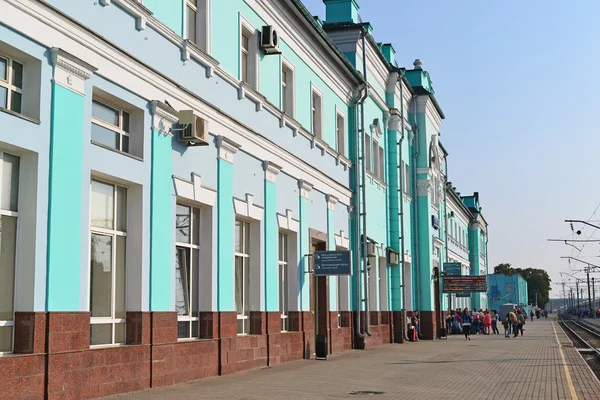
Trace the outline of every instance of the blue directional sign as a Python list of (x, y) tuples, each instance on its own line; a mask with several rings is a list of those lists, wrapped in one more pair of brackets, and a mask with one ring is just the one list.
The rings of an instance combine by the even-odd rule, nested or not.
[(352, 275), (351, 251), (319, 251), (314, 253), (314, 275)]
[(460, 263), (445, 263), (443, 264), (444, 268), (445, 276), (461, 276), (462, 274), (462, 264)]

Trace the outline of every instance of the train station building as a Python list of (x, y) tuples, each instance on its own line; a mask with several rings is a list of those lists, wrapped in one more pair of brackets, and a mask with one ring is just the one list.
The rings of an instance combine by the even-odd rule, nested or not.
[[(448, 306), (487, 308), (486, 292), (452, 300), (442, 293), (444, 263), (460, 262), (465, 275), (486, 275), (488, 230), (477, 193), (462, 197), (449, 181), (446, 164), (455, 162), (443, 146), (440, 131), (445, 116), (437, 100), (430, 76), (419, 59), (409, 69), (397, 65), (394, 45), (376, 41), (373, 26), (360, 20), (356, 0), (325, 0), (326, 20), (313, 17), (299, 0), (176, 0), (168, 5), (162, 0), (5, 0), (0, 3), (0, 370), (0, 388), (16, 398), (86, 398), (132, 391), (315, 357), (317, 337), (325, 338), (328, 354), (404, 341), (406, 317), (419, 310), (423, 338), (435, 339)], [(351, 251), (351, 275), (322, 275), (315, 272), (314, 254), (319, 251)]]

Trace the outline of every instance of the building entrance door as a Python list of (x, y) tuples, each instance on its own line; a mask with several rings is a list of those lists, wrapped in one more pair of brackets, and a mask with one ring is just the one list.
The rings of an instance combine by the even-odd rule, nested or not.
[[(328, 317), (327, 285), (328, 283), (326, 276), (314, 276), (314, 257), (311, 257), (310, 306), (314, 332), (313, 341), (316, 345), (316, 337), (320, 334), (327, 335), (328, 331), (327, 325)], [(326, 243), (322, 241), (312, 240), (311, 254), (313, 254), (317, 251), (326, 251)], [(315, 354), (315, 346), (312, 346), (313, 350), (313, 357)]]

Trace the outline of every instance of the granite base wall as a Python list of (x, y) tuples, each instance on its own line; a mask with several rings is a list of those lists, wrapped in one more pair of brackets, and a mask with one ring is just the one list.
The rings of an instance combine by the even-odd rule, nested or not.
[[(237, 336), (237, 316), (235, 312), (204, 312), (200, 314), (201, 325), (200, 339), (177, 340), (177, 314), (173, 312), (127, 312), (126, 344), (112, 347), (90, 348), (90, 314), (86, 312), (52, 312), (48, 313), (15, 313), (15, 353), (0, 358), (0, 391), (2, 399), (87, 399), (163, 386), (256, 368), (270, 366), (314, 357), (314, 332), (312, 312), (289, 312), (289, 331), (281, 332), (281, 315), (277, 312), (251, 312), (251, 334)], [(353, 349), (371, 347), (390, 342), (394, 334), (391, 313), (370, 314), (372, 336), (363, 342), (357, 341), (354, 335), (354, 312), (341, 312), (341, 323), (338, 327), (338, 312), (329, 312), (327, 328), (329, 355)]]

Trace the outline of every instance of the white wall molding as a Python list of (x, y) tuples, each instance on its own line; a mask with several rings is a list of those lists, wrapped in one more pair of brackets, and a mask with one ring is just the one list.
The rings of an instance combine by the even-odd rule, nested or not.
[(298, 180), (298, 186), (300, 190), (300, 196), (304, 198), (309, 199), (309, 192), (313, 189), (313, 185), (303, 180)]
[(91, 78), (92, 74), (98, 69), (57, 47), (52, 47), (50, 50), (50, 59), (51, 63), (54, 67), (53, 77), (53, 81), (69, 90), (79, 94), (85, 97), (85, 81)]
[(260, 221), (263, 219), (264, 209), (261, 207), (253, 204), (253, 195), (249, 194), (246, 194), (246, 200), (242, 200), (235, 198), (233, 200), (234, 204), (234, 208), (236, 215), (254, 220)]
[(335, 206), (338, 202), (338, 198), (332, 195), (328, 194), (326, 197), (328, 208), (328, 210), (333, 211), (335, 211)]
[(166, 105), (166, 104), (156, 100), (152, 100), (150, 104), (150, 112), (152, 116), (152, 129), (159, 131), (164, 134), (173, 137), (172, 128), (173, 124), (177, 123), (179, 119), (177, 111)]
[(293, 214), (291, 210), (287, 209), (285, 214), (287, 215), (277, 214), (278, 225), (279, 229), (285, 230), (293, 232), (298, 232), (299, 230), (300, 224), (299, 220), (293, 218)]
[(268, 182), (276, 183), (276, 178), (282, 169), (281, 167), (274, 163), (270, 161), (264, 161), (263, 164), (263, 168), (265, 172), (265, 180), (270, 181)]
[(219, 155), (219, 159), (226, 161), (232, 164), (234, 163), (234, 156), (241, 147), (240, 145), (224, 136), (218, 136), (216, 142), (218, 150)]
[(432, 187), (431, 185), (431, 181), (428, 179), (419, 179), (417, 182), (417, 195), (420, 196), (425, 196), (430, 194), (430, 191)]
[(136, 29), (139, 31), (146, 29), (148, 18), (152, 16), (152, 12), (148, 9), (141, 4), (143, 3), (133, 0), (100, 0), (100, 4), (103, 6), (108, 6), (114, 3), (119, 4), (124, 10), (135, 18), (136, 22)]
[(217, 192), (211, 189), (201, 186), (201, 178), (199, 174), (192, 173), (190, 181), (174, 176), (173, 177), (173, 181), (177, 198), (178, 197), (183, 199), (190, 200), (205, 205), (213, 207), (216, 201)]
[(335, 234), (334, 236), (335, 244), (338, 248), (339, 247), (343, 248), (347, 250), (350, 248), (350, 240), (346, 235), (344, 231), (345, 230), (340, 230), (339, 234)]

